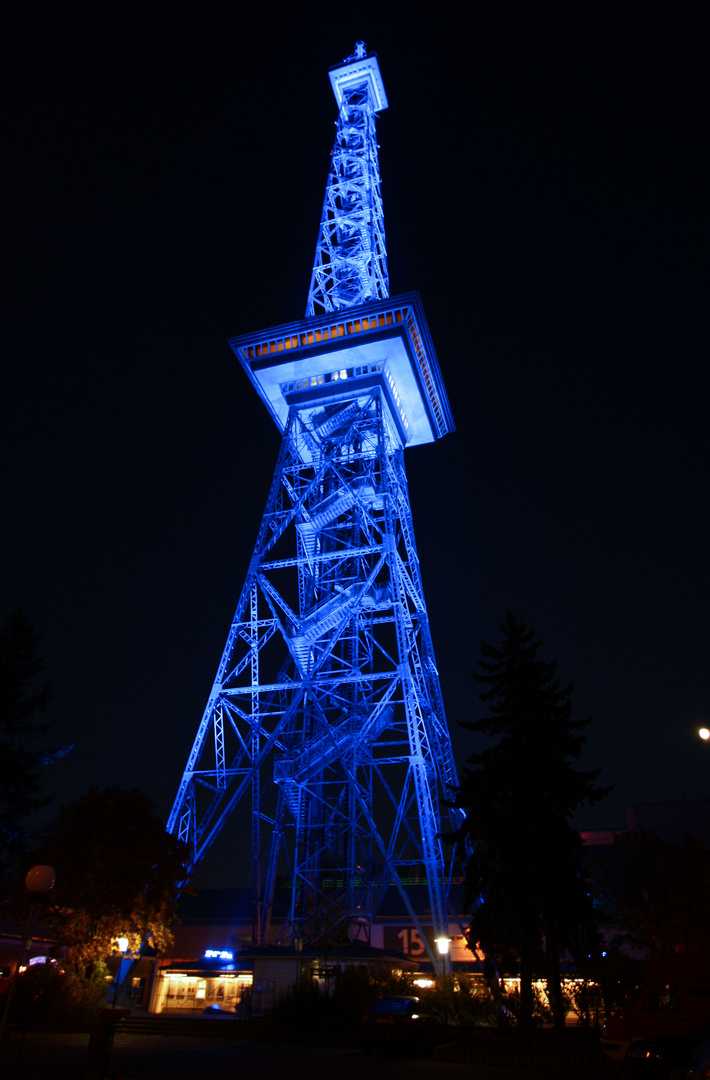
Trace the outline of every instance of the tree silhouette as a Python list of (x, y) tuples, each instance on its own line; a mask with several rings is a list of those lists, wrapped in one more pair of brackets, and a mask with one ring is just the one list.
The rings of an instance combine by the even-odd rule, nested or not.
[(179, 883), (185, 879), (186, 846), (167, 833), (151, 797), (135, 788), (127, 790), (116, 786), (101, 791), (91, 787), (86, 795), (62, 808), (34, 856), (36, 862), (54, 866), (57, 881), (51, 895), (53, 914), (46, 916), (69, 951), (69, 960), (79, 975), (87, 974), (111, 953), (112, 942), (125, 935), (134, 954), (148, 938), (159, 952), (171, 943)]
[(24, 826), (29, 815), (49, 802), (41, 793), (41, 767), (62, 755), (67, 750), (47, 750), (40, 747), (41, 738), (53, 724), (44, 718), (50, 698), (50, 687), (44, 676), (45, 662), (39, 653), (39, 636), (21, 610), (9, 616), (0, 630), (0, 880), (4, 877), (27, 847), (28, 836)]
[(653, 960), (673, 952), (707, 955), (710, 950), (710, 929), (707, 898), (710, 894), (710, 852), (699, 839), (688, 834), (682, 841), (666, 842), (652, 832), (634, 831), (616, 834), (614, 848), (595, 863), (594, 878), (602, 915), (610, 940), (618, 946), (626, 945), (648, 953)]
[(472, 945), (479, 941), (491, 964), (500, 969), (520, 968), (519, 1028), (525, 1033), (532, 1023), (534, 974), (545, 975), (556, 1027), (564, 1026), (560, 958), (565, 950), (586, 955), (595, 934), (595, 918), (585, 878), (581, 839), (569, 821), (575, 809), (602, 799), (610, 790), (595, 785), (600, 772), (574, 769), (586, 740), (583, 732), (590, 720), (572, 720), (572, 685), (561, 686), (556, 677), (556, 662), (546, 662), (538, 656), (542, 643), (525, 624), (509, 613), (500, 625), (502, 640), (500, 647), (483, 642), (476, 679), (484, 688), (479, 696), (488, 708), (488, 715), (462, 725), (488, 738), (488, 746), (470, 756), (464, 769), (457, 802), (468, 814), (458, 838), (468, 837), (472, 848), (466, 875), (467, 903), (473, 911), (469, 933)]

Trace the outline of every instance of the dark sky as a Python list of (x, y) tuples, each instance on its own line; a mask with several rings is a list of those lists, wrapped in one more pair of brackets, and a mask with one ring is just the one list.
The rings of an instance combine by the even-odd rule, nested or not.
[(601, 767), (615, 794), (578, 821), (588, 827), (623, 826), (627, 802), (709, 796), (710, 755), (694, 732), (710, 716), (708, 523), (708, 44), (704, 5), (479, 3), (474, 5), (380, 6), (262, 4), (251, 10), (234, 3), (22, 3), (4, 6), (4, 303), (0, 437), (3, 517), (0, 615), (20, 605), (40, 631), (53, 685), (58, 738), (76, 747), (47, 779), (60, 804), (96, 785), (140, 786), (168, 813), (213, 678), (244, 577), (277, 454), (279, 435), (226, 344), (227, 337), (303, 317), (336, 114), (326, 69), (350, 54), (357, 38), (377, 52), (390, 104), (378, 127), (392, 293), (420, 290), (456, 420), (457, 433), (407, 453), (412, 507), (442, 685), (459, 764), (476, 745), (455, 723), (479, 710), (472, 675), (481, 638), (491, 639), (508, 609), (535, 627), (564, 681), (574, 680), (577, 714), (592, 716), (584, 766)]

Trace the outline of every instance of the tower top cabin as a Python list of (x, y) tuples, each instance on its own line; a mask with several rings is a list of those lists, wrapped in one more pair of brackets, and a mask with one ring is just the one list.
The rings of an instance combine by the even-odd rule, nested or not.
[(339, 109), (343, 106), (346, 93), (353, 88), (359, 92), (364, 89), (370, 99), (374, 112), (379, 112), (389, 107), (377, 59), (376, 54), (367, 55), (364, 42), (357, 42), (353, 55), (340, 64), (329, 69), (329, 76)]
[(405, 447), (433, 441), (454, 429), (452, 414), (419, 295), (413, 292), (390, 299), (375, 125), (376, 113), (389, 107), (377, 59), (360, 41), (351, 57), (328, 72), (339, 111), (305, 319), (231, 339), (229, 343), (281, 432), (285, 429), (290, 409), (307, 415), (380, 389), (386, 421), (393, 447)]

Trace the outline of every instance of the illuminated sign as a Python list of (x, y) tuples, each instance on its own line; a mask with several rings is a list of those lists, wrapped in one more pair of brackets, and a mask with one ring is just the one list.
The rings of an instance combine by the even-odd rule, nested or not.
[(207, 949), (204, 954), (204, 959), (214, 959), (227, 960), (231, 961), (234, 957), (232, 952), (225, 950), (221, 950)]
[(29, 958), (27, 966), (33, 966), (39, 964), (44, 964), (48, 963), (50, 958), (45, 955), (40, 955)]

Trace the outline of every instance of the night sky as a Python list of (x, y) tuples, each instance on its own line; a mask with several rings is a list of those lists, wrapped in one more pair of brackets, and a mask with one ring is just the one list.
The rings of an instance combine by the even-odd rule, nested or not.
[[(458, 764), (477, 744), (456, 722), (481, 713), (472, 676), (481, 639), (491, 640), (509, 609), (537, 629), (563, 681), (574, 681), (576, 715), (592, 717), (583, 766), (600, 768), (614, 795), (579, 816), (579, 827), (623, 827), (627, 803), (710, 796), (710, 750), (695, 733), (710, 718), (708, 510), (708, 48), (705, 5), (619, 3), (427, 5), (352, 6), (260, 4), (257, 11), (232, 3), (24, 3), (4, 6), (3, 324), (0, 438), (3, 524), (0, 617), (21, 606), (40, 632), (52, 683), (56, 739), (76, 748), (46, 776), (57, 807), (96, 785), (139, 786), (168, 814), (208, 693), (247, 568), (277, 454), (279, 435), (226, 343), (228, 337), (303, 317), (337, 114), (326, 70), (351, 54), (358, 38), (377, 53), (390, 106), (378, 122), (391, 293), (420, 291), (458, 428), (442, 441), (407, 452), (410, 492), (434, 642)], [(214, 874), (227, 885), (243, 873), (238, 865)]]

